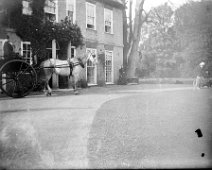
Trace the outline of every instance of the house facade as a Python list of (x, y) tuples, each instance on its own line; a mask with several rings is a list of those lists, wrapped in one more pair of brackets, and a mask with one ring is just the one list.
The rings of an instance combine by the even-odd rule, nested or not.
[[(89, 52), (96, 56), (97, 60), (97, 64), (92, 63), (92, 61), (88, 60), (86, 66), (83, 76), (89, 86), (93, 85), (97, 85), (101, 86), (109, 84), (115, 84), (118, 82), (119, 74), (119, 70), (123, 63), (123, 18), (122, 14), (123, 6), (121, 0), (52, 0), (46, 0), (45, 12), (49, 19), (55, 20), (57, 22), (64, 19), (66, 16), (80, 27), (84, 37), (84, 41), (85, 45), (81, 48), (76, 48), (70, 44), (68, 51), (68, 56), (75, 57), (79, 57), (84, 54)], [(30, 63), (31, 61), (30, 42), (26, 42), (22, 41), (19, 37), (15, 35), (13, 30), (7, 29), (7, 34), (11, 35), (11, 41), (14, 43), (16, 52), (20, 52)], [(55, 75), (54, 74), (52, 81), (52, 88), (68, 88), (69, 84), (68, 79), (64, 79)], [(51, 56), (53, 58), (61, 58), (57, 55), (56, 42), (53, 41), (50, 48), (46, 50), (52, 51)], [(23, 0), (23, 12), (30, 16), (30, 11), (29, 6), (30, 0)], [(2, 47), (5, 39), (5, 33), (0, 33), (0, 56), (4, 55), (3, 54)]]
[[(123, 62), (123, 23), (122, 10), (120, 2), (116, 1), (89, 1), (81, 0), (81, 2), (77, 0), (76, 7), (76, 11), (79, 11), (79, 15), (77, 15), (76, 19), (77, 23), (81, 28), (83, 34), (85, 38), (86, 52), (90, 51), (96, 55), (97, 55), (98, 64), (94, 65), (88, 61), (86, 72), (86, 77), (88, 84), (96, 84), (100, 85), (117, 83), (118, 79), (119, 68), (120, 68)], [(85, 10), (86, 12), (86, 17), (85, 14)], [(84, 4), (82, 7), (82, 3)]]
[(97, 56), (98, 64), (94, 64), (90, 61), (88, 61), (86, 66), (84, 78), (87, 80), (88, 85), (99, 85), (116, 84), (118, 80), (119, 74), (119, 70), (123, 62), (123, 18), (122, 14), (123, 6), (122, 2), (119, 0), (66, 0), (62, 1), (58, 1), (58, 20), (64, 19), (67, 15), (74, 23), (76, 22), (81, 29), (82, 33), (85, 38), (85, 45), (83, 49), (74, 49), (74, 47), (71, 47), (71, 55), (80, 56), (87, 52), (91, 52), (93, 55)]

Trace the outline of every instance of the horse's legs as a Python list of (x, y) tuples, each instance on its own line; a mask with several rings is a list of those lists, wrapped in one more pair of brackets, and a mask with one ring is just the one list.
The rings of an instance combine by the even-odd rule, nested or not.
[(43, 90), (44, 94), (48, 93), (45, 91), (47, 90), (46, 86), (46, 82), (44, 82), (43, 85)]
[(51, 96), (52, 92), (52, 90), (49, 85), (48, 82), (45, 82), (44, 85), (44, 92), (46, 96)]
[(78, 91), (77, 88), (77, 83), (73, 75), (72, 78), (72, 86), (74, 90), (74, 94), (76, 95), (80, 93)]
[(52, 90), (49, 85), (47, 81), (46, 87), (48, 92), (47, 91), (47, 96), (51, 96), (52, 92)]
[(77, 89), (77, 84), (75, 83), (74, 87), (74, 91), (75, 95), (79, 94), (79, 93)]

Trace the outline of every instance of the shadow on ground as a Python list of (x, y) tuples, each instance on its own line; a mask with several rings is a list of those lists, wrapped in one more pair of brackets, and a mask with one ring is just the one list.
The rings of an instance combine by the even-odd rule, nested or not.
[(0, 132), (0, 169), (37, 169), (50, 168), (51, 166), (48, 162), (53, 162), (52, 161), (48, 159), (51, 159), (51, 155), (47, 152), (42, 151), (42, 149), (38, 140), (36, 131), (35, 130), (33, 126), (29, 123), (23, 122), (19, 122), (10, 124), (4, 125), (3, 119), (2, 121), (1, 119)]

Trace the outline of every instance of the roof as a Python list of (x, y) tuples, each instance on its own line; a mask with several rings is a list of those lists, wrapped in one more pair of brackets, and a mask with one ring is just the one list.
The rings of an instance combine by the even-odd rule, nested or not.
[(124, 6), (122, 0), (96, 0), (102, 3), (108, 4), (114, 7), (123, 8)]
[(108, 0), (111, 1), (115, 1), (113, 2), (118, 3), (122, 5), (123, 5), (123, 2), (120, 0)]

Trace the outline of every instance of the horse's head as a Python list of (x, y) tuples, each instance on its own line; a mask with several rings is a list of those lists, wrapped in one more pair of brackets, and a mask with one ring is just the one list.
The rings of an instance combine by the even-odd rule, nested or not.
[(96, 55), (93, 54), (89, 52), (90, 53), (85, 53), (83, 56), (79, 57), (69, 58), (69, 61), (73, 63), (79, 62), (83, 64), (84, 65), (86, 65), (87, 61), (89, 60), (95, 65), (98, 63)]

